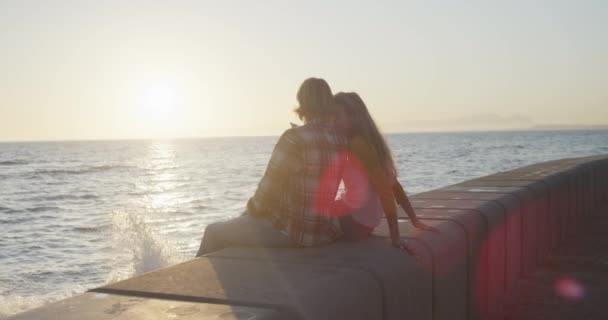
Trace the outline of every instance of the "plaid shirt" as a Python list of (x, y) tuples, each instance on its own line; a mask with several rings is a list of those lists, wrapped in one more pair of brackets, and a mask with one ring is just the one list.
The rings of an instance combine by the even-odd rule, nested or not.
[(336, 240), (341, 234), (338, 218), (332, 215), (332, 208), (341, 179), (345, 161), (348, 139), (331, 125), (321, 120), (316, 120), (299, 127), (290, 129), (283, 133), (275, 147), (265, 173), (261, 180), (255, 193), (247, 205), (247, 213), (253, 216), (269, 219), (275, 228), (286, 232), (293, 242), (302, 247), (308, 247), (330, 243)]

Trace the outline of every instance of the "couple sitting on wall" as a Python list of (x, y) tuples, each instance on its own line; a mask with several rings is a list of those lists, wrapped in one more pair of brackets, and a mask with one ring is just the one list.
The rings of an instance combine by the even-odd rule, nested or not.
[[(341, 238), (348, 240), (359, 240), (368, 237), (374, 228), (380, 224), (384, 212), (389, 226), (392, 245), (412, 253), (406, 242), (401, 240), (397, 223), (396, 203), (400, 204), (417, 228), (428, 230), (432, 228), (421, 223), (417, 218), (406, 194), (396, 178), (397, 174), (390, 150), (361, 98), (355, 93), (339, 93), (334, 96), (325, 79), (309, 78), (303, 82), (297, 93), (298, 107), (295, 111), (304, 124), (284, 131), (275, 146), (267, 168), (252, 198), (248, 201), (245, 214), (227, 221), (214, 223), (206, 228), (197, 256), (232, 246), (287, 247), (311, 247), (329, 244)], [(344, 192), (336, 198), (341, 181), (344, 185)]]

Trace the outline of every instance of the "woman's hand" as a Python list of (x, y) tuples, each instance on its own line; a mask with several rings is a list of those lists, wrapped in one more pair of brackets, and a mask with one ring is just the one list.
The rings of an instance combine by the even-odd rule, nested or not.
[(439, 230), (431, 226), (425, 224), (420, 221), (420, 220), (417, 219), (412, 221), (413, 226), (420, 230), (433, 232), (438, 233), (439, 233)]
[(392, 240), (392, 246), (399, 249), (406, 251), (409, 255), (414, 256), (416, 256), (416, 254), (412, 247), (407, 243), (407, 241), (399, 239), (400, 240)]

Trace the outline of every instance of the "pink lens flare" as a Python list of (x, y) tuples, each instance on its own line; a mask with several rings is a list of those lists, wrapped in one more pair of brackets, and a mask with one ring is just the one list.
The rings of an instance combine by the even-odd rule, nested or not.
[(348, 151), (344, 150), (336, 155), (326, 166), (320, 176), (318, 183), (314, 192), (313, 207), (315, 212), (320, 215), (333, 217), (337, 217), (348, 214), (348, 208), (344, 206), (336, 206), (336, 192), (339, 187), (345, 165), (348, 158)]
[[(320, 176), (314, 196), (314, 210), (320, 215), (335, 217), (339, 217), (351, 213), (352, 209), (360, 208), (367, 200), (369, 196), (369, 179), (367, 171), (359, 159), (353, 154), (344, 149), (336, 155), (324, 169)], [(341, 201), (336, 201), (336, 192), (342, 179), (347, 193), (342, 195)], [(350, 174), (344, 174), (346, 169)]]
[(565, 278), (558, 279), (555, 283), (554, 287), (557, 294), (562, 297), (567, 299), (574, 300), (578, 300), (584, 297), (585, 291), (583, 287), (576, 279), (568, 277), (563, 277)]

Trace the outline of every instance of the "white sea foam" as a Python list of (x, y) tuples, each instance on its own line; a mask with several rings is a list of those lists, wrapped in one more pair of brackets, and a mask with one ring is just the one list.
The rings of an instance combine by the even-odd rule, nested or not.
[(17, 295), (4, 296), (0, 295), (0, 320), (5, 319), (12, 315), (36, 308), (49, 303), (68, 298), (74, 295), (84, 292), (86, 288), (79, 286), (74, 286), (69, 288), (64, 288), (63, 290), (55, 291), (42, 295), (25, 296)]
[(119, 251), (128, 258), (126, 261), (119, 261), (119, 265), (117, 265), (107, 277), (107, 283), (115, 282), (147, 272), (159, 269), (182, 261), (184, 258), (179, 256), (174, 245), (160, 235), (158, 231), (153, 228), (144, 221), (143, 215), (137, 213), (121, 210), (112, 212), (112, 233), (114, 249)]
[[(143, 215), (130, 211), (121, 210), (112, 213), (112, 236), (113, 250), (118, 254), (113, 269), (107, 277), (106, 284), (122, 280), (147, 272), (178, 263), (184, 259), (177, 252), (173, 244), (167, 240), (156, 230), (144, 221)], [(0, 296), (0, 320), (15, 314), (23, 312), (49, 303), (68, 298), (81, 293), (88, 289), (83, 286), (75, 286), (41, 295), (22, 296), (18, 295)]]

